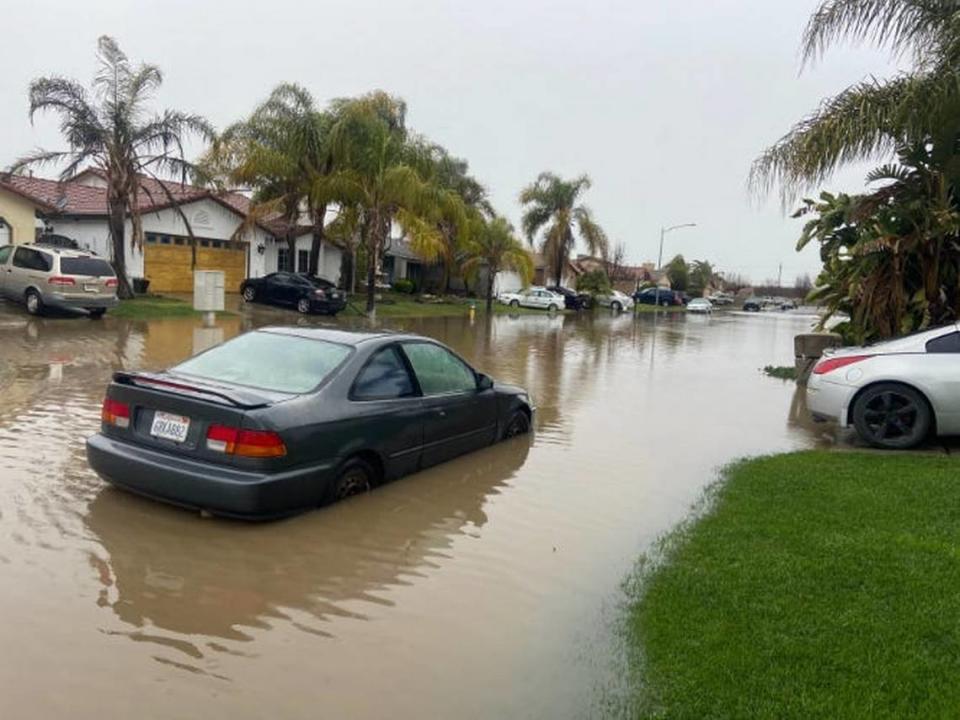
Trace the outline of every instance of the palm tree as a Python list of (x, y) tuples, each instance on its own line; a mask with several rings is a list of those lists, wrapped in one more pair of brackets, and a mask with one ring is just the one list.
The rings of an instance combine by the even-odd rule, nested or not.
[(515, 236), (513, 228), (503, 217), (496, 217), (488, 222), (481, 222), (471, 235), (465, 249), (465, 258), (461, 267), (467, 276), (476, 276), (481, 268), (485, 268), (487, 273), (486, 308), (489, 313), (492, 308), (494, 283), (498, 273), (505, 270), (517, 272), (525, 284), (530, 282), (533, 274), (533, 262), (529, 253)]
[(888, 156), (898, 148), (921, 142), (932, 145), (937, 162), (945, 166), (944, 160), (956, 154), (956, 143), (960, 133), (960, 6), (952, 0), (824, 0), (809, 20), (803, 37), (802, 54), (805, 64), (819, 58), (829, 47), (844, 40), (871, 41), (898, 56), (912, 55), (913, 69), (888, 80), (871, 79), (855, 84), (824, 103), (760, 156), (751, 168), (750, 185), (761, 193), (779, 184), (784, 202), (793, 201), (799, 192), (820, 185), (842, 164)]
[(422, 140), (410, 137), (405, 124), (405, 103), (378, 90), (360, 98), (334, 101), (335, 118), (331, 131), (331, 146), (338, 169), (324, 183), (325, 190), (348, 206), (356, 206), (360, 212), (359, 228), (367, 259), (367, 313), (375, 313), (375, 293), (378, 265), (393, 223), (397, 224), (414, 245), (423, 247), (440, 242), (436, 221), (438, 216), (455, 217), (461, 203), (456, 194), (429, 181), (417, 170), (418, 154)]
[(703, 260), (694, 260), (691, 264), (689, 270), (689, 282), (695, 288), (701, 291), (705, 290), (710, 287), (715, 277), (715, 273), (713, 265), (709, 261)]
[[(47, 77), (34, 80), (29, 87), (30, 119), (39, 112), (50, 111), (60, 115), (60, 129), (69, 149), (60, 151), (39, 151), (21, 158), (10, 168), (13, 173), (32, 166), (67, 163), (60, 174), (62, 182), (71, 179), (83, 165), (92, 165), (103, 172), (107, 183), (107, 211), (113, 263), (119, 281), (118, 294), (124, 298), (132, 297), (132, 293), (126, 271), (125, 221), (130, 217), (134, 243), (142, 244), (142, 227), (138, 200), (143, 175), (158, 180), (160, 175), (178, 177), (183, 184), (199, 175), (197, 168), (185, 159), (183, 144), (188, 135), (195, 134), (207, 140), (213, 137), (212, 127), (201, 116), (168, 110), (158, 115), (148, 115), (146, 105), (162, 82), (162, 72), (151, 64), (132, 65), (113, 38), (104, 35), (98, 39), (98, 70), (91, 95), (76, 81), (60, 77)], [(166, 184), (159, 183), (159, 187), (174, 201)]]
[(306, 211), (314, 231), (307, 271), (313, 275), (317, 274), (320, 249), (324, 240), (327, 210), (333, 200), (326, 182), (333, 171), (333, 159), (329, 141), (333, 115), (319, 109), (310, 93), (299, 85), (286, 83), (276, 87), (265, 102), (258, 106), (249, 118), (228, 128), (206, 156), (205, 164), (231, 184), (254, 188), (254, 202), (248, 222), (279, 214), (287, 231), (286, 239), (290, 259), (296, 257), (296, 229), (302, 212)]
[(602, 229), (594, 220), (591, 212), (584, 204), (578, 204), (581, 195), (592, 185), (586, 174), (572, 180), (565, 180), (552, 173), (546, 172), (540, 174), (534, 183), (523, 189), (520, 195), (520, 202), (527, 207), (522, 218), (522, 228), (532, 245), (538, 232), (543, 231), (540, 243), (541, 251), (553, 273), (553, 277), (558, 284), (562, 282), (563, 270), (576, 244), (574, 232), (575, 227), (591, 254), (606, 256), (608, 244), (607, 237)]

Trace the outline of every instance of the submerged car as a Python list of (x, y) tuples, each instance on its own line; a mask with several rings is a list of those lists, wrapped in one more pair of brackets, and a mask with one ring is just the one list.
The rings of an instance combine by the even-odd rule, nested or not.
[(931, 433), (942, 435), (960, 435), (960, 325), (950, 325), (898, 339), (863, 347), (853, 347), (827, 352), (814, 368), (807, 385), (807, 404), (815, 420), (834, 420), (842, 427), (853, 426), (861, 438), (877, 448), (904, 449), (919, 445)]
[(103, 401), (101, 431), (87, 440), (88, 463), (102, 478), (119, 487), (166, 502), (228, 516), (266, 518), (285, 515), (364, 492), (379, 484), (531, 430), (535, 408), (522, 388), (497, 383), (476, 370), (448, 348), (426, 337), (385, 333), (358, 333), (327, 329), (273, 327), (246, 333), (160, 373), (116, 372)]
[(335, 315), (346, 307), (346, 295), (337, 288), (335, 284), (320, 277), (288, 272), (275, 272), (260, 278), (249, 278), (243, 281), (240, 288), (242, 298), (247, 302), (258, 302), (282, 306), (294, 307), (302, 314), (317, 313), (329, 315)]
[(119, 303), (117, 295), (118, 280), (110, 263), (91, 252), (41, 245), (7, 245), (0, 248), (0, 296), (24, 304), (29, 315), (39, 315), (50, 309), (85, 314), (93, 318), (99, 318), (110, 308), (116, 307)]
[(592, 299), (590, 295), (586, 293), (578, 293), (571, 289), (560, 286), (549, 286), (547, 290), (563, 296), (566, 309), (575, 310), (582, 310), (590, 308)]
[(693, 313), (701, 313), (708, 314), (712, 313), (713, 305), (710, 300), (703, 298), (693, 298), (687, 305), (687, 311)]
[(750, 297), (745, 300), (742, 309), (747, 312), (760, 312), (764, 306), (764, 302), (760, 298), (754, 297)]
[(516, 308), (523, 307), (548, 310), (552, 312), (566, 307), (565, 296), (542, 287), (531, 287), (515, 293), (502, 293), (498, 298), (500, 303)]

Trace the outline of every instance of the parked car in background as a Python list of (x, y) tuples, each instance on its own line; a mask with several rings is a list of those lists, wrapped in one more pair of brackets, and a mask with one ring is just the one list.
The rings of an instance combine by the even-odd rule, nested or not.
[(564, 299), (566, 309), (577, 310), (587, 309), (591, 306), (592, 298), (589, 294), (583, 293), (578, 293), (571, 289), (559, 286), (551, 286), (546, 290), (562, 295)]
[(595, 303), (600, 307), (606, 307), (611, 309), (615, 312), (620, 312), (628, 310), (632, 310), (635, 304), (633, 298), (617, 290), (612, 290), (609, 294), (595, 296)]
[(703, 298), (693, 298), (687, 305), (687, 312), (708, 314), (712, 313), (713, 305), (710, 300)]
[(673, 290), (665, 288), (645, 288), (634, 293), (633, 298), (635, 302), (639, 304), (667, 306), (676, 305), (681, 305), (682, 301), (679, 297)]
[(762, 300), (756, 297), (751, 297), (746, 299), (743, 305), (743, 310), (749, 312), (759, 312), (763, 309), (763, 304)]
[(735, 301), (734, 296), (727, 293), (719, 292), (712, 295), (708, 298), (714, 306), (721, 306), (732, 305)]
[(530, 431), (535, 409), (528, 394), (518, 386), (502, 385), (476, 370), (448, 348), (424, 336), (378, 332), (361, 333), (315, 328), (273, 327), (246, 333), (160, 373), (117, 372), (106, 391), (100, 432), (87, 439), (88, 462), (101, 477), (119, 487), (174, 504), (230, 516), (265, 518), (280, 516), (368, 491), (384, 482)]
[(816, 420), (833, 419), (842, 427), (853, 426), (861, 438), (873, 446), (890, 449), (903, 449), (917, 446), (932, 432), (942, 435), (960, 435), (960, 325), (949, 325), (898, 339), (863, 347), (852, 347), (826, 352), (814, 368), (807, 384), (807, 406)]
[(296, 308), (301, 314), (318, 313), (334, 316), (346, 307), (346, 298), (344, 293), (336, 288), (335, 284), (325, 279), (313, 276), (288, 272), (275, 272), (260, 278), (248, 278), (241, 283), (240, 292), (245, 302), (256, 302)]
[(0, 248), (0, 296), (13, 301), (23, 303), (30, 315), (40, 315), (48, 308), (85, 314), (93, 318), (100, 318), (108, 309), (118, 305), (117, 290), (118, 280), (110, 263), (90, 252), (40, 245), (7, 245)]
[(531, 287), (514, 293), (502, 293), (498, 298), (500, 303), (513, 307), (524, 307), (556, 311), (566, 307), (565, 296), (542, 287)]

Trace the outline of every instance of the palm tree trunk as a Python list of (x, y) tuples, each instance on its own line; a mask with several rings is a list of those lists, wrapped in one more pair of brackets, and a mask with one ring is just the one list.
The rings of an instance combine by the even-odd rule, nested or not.
[(295, 231), (288, 231), (286, 239), (288, 251), (288, 267), (283, 269), (292, 272), (296, 272), (296, 243), (297, 239)]
[(133, 294), (127, 274), (125, 251), (125, 211), (124, 204), (116, 198), (110, 198), (108, 211), (108, 225), (111, 244), (113, 266), (117, 276), (118, 284), (118, 296), (122, 299), (132, 299)]
[(493, 291), (495, 279), (497, 273), (496, 268), (492, 266), (488, 266), (488, 271), (486, 301), (486, 310), (489, 316), (492, 310), (493, 298)]
[(325, 217), (327, 209), (326, 203), (313, 211), (314, 221), (314, 228), (311, 248), (309, 257), (308, 268), (309, 274), (315, 276), (319, 275), (318, 269), (319, 257), (325, 233)]
[(365, 226), (364, 231), (366, 236), (365, 241), (365, 245), (367, 249), (367, 276), (366, 299), (366, 313), (371, 316), (375, 311), (375, 295), (376, 269), (378, 257), (380, 224), (376, 219)]

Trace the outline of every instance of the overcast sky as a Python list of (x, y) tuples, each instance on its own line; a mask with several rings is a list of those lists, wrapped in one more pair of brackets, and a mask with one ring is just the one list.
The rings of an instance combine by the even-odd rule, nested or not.
[[(749, 197), (744, 183), (753, 157), (826, 96), (870, 74), (890, 74), (887, 57), (869, 50), (833, 50), (820, 65), (801, 73), (797, 50), (802, 28), (816, 0), (612, 0), (532, 2), (521, 0), (353, 0), (349, 2), (271, 0), (212, 2), (197, 0), (4, 0), (3, 21), (9, 31), (0, 45), (0, 166), (33, 147), (61, 148), (53, 118), (28, 123), (26, 90), (31, 78), (48, 74), (67, 75), (88, 83), (95, 71), (95, 41), (100, 34), (114, 35), (131, 58), (160, 65), (166, 79), (156, 105), (200, 113), (220, 128), (246, 114), (281, 80), (302, 83), (320, 100), (382, 88), (408, 101), (410, 125), (469, 161), (474, 173), (489, 189), (497, 209), (519, 225), (518, 191), (545, 169), (569, 176), (587, 172), (595, 183), (585, 199), (612, 239), (625, 242), (631, 262), (655, 260), (660, 226), (691, 222), (699, 226), (668, 235), (666, 256), (681, 252), (689, 259), (711, 259), (721, 270), (744, 273), (757, 283), (775, 276), (782, 261), (785, 284), (820, 267), (815, 248), (799, 255), (793, 250), (800, 223), (783, 215), (776, 197), (759, 206)], [(851, 169), (834, 178), (833, 188), (859, 189), (863, 169)]]

